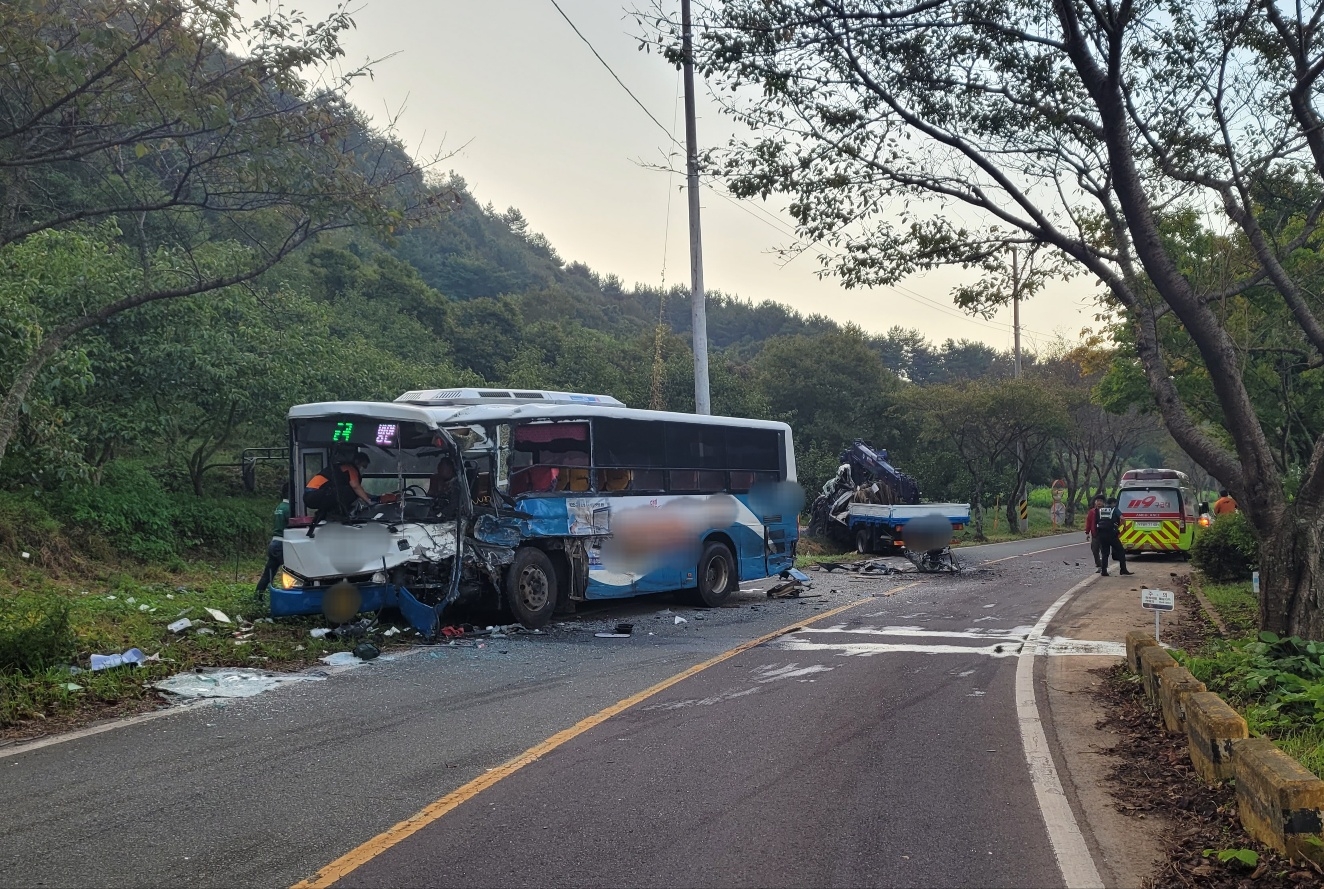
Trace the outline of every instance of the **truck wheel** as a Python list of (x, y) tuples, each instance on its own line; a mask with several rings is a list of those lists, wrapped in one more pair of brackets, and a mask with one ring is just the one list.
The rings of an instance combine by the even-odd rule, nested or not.
[(719, 605), (725, 601), (737, 583), (734, 559), (729, 549), (723, 543), (711, 542), (706, 545), (699, 561), (697, 575), (697, 601), (705, 606), (711, 607)]
[(862, 554), (869, 554), (873, 552), (874, 548), (869, 529), (863, 527), (857, 530), (855, 541), (857, 553)]
[(526, 546), (518, 550), (506, 576), (506, 599), (512, 613), (518, 622), (530, 629), (536, 629), (546, 625), (551, 619), (558, 601), (558, 589), (555, 571), (550, 559), (545, 553), (533, 546)]

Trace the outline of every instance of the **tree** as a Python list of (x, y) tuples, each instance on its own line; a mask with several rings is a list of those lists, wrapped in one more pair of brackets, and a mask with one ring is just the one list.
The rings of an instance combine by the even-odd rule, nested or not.
[(836, 471), (838, 453), (858, 437), (886, 448), (894, 425), (889, 416), (901, 383), (884, 365), (860, 328), (848, 324), (842, 331), (812, 337), (801, 335), (771, 339), (754, 362), (758, 381), (766, 397), (771, 418), (788, 422), (796, 432), (797, 470), (801, 481), (812, 491)]
[[(801, 237), (838, 251), (827, 260), (850, 287), (894, 283), (911, 272), (948, 265), (977, 269), (984, 280), (956, 292), (961, 304), (983, 310), (1008, 297), (1007, 247), (1038, 244), (1044, 256), (1030, 290), (1052, 275), (1089, 275), (1126, 327), (1158, 411), (1175, 441), (1236, 494), (1262, 546), (1261, 626), (1324, 639), (1324, 434), (1311, 440), (1294, 499), (1250, 390), (1224, 307), (1245, 295), (1272, 302), (1290, 329), (1289, 343), (1312, 366), (1324, 361), (1321, 303), (1294, 256), (1317, 252), (1324, 218), (1324, 134), (1319, 106), (1324, 69), (1324, 22), (1318, 9), (1259, 0), (1214, 4), (1010, 0), (992, 5), (981, 0), (712, 0), (698, 15), (697, 60), (739, 118), (754, 126), (754, 140), (712, 159), (738, 197), (787, 193)], [(1241, 243), (1216, 284), (1203, 284), (1184, 274), (1185, 247), (1165, 222), (1186, 213)], [(1178, 327), (1193, 347), (1223, 429), (1213, 435), (1185, 401), (1160, 326)], [(649, 21), (673, 61), (681, 54), (677, 22), (660, 14)]]
[(1057, 390), (1063, 400), (1067, 415), (1065, 428), (1052, 445), (1055, 470), (1066, 483), (1066, 525), (1074, 525), (1076, 511), (1094, 492), (1108, 490), (1113, 484), (1122, 462), (1132, 455), (1142, 440), (1154, 432), (1155, 422), (1140, 406), (1130, 403), (1120, 405), (1115, 412), (1104, 408), (1097, 390), (1101, 380), (1108, 371), (1116, 350), (1104, 347), (1096, 337), (1073, 347), (1059, 342), (1038, 364), (1032, 376)]
[(0, 460), (4, 457), (38, 373), (76, 337), (127, 310), (157, 301), (219, 291), (258, 278), (320, 232), (357, 225), (387, 229), (432, 212), (439, 196), (423, 187), (420, 170), (398, 146), (371, 131), (344, 101), (340, 89), (362, 70), (332, 76), (328, 66), (342, 54), (338, 36), (353, 23), (342, 7), (322, 22), (306, 23), (298, 13), (278, 10), (247, 25), (237, 15), (238, 0), (92, 0), (82, 3), (16, 0), (0, 16), (0, 262), (15, 271), (4, 254), (36, 237), (99, 221), (118, 221), (117, 241), (136, 253), (136, 272), (97, 302), (71, 294), (54, 311), (37, 315), (23, 360), (6, 376), (0, 406)]

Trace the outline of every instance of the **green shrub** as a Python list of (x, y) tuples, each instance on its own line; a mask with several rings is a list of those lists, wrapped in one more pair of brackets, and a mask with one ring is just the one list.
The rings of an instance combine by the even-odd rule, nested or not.
[(146, 561), (165, 560), (177, 552), (176, 530), (173, 516), (176, 498), (166, 492), (155, 474), (139, 463), (117, 460), (107, 465), (100, 486), (83, 483), (64, 488), (55, 497), (56, 506), (70, 521), (106, 538), (115, 549), (124, 554)]
[(21, 594), (12, 598), (0, 600), (0, 671), (15, 671), (31, 674), (70, 660), (75, 650), (75, 639), (70, 624), (69, 606), (65, 600), (55, 597), (41, 597), (29, 594)]
[(175, 519), (180, 543), (189, 547), (200, 547), (217, 552), (229, 552), (234, 549), (243, 552), (263, 552), (270, 537), (271, 514), (275, 506), (275, 500), (248, 498), (214, 498), (201, 499), (191, 496), (181, 496), (176, 504)]
[(41, 542), (52, 538), (60, 533), (60, 524), (50, 514), (41, 501), (28, 492), (14, 492), (0, 491), (0, 550), (16, 556), (18, 552), (38, 549)]
[(1258, 564), (1258, 544), (1244, 514), (1239, 511), (1218, 517), (1210, 527), (1199, 534), (1192, 548), (1192, 561), (1212, 581), (1223, 582), (1247, 579)]

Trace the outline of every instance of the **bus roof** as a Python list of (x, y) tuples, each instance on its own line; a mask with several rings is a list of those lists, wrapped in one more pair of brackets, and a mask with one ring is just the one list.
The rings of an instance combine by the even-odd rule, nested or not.
[(790, 427), (784, 422), (638, 409), (597, 404), (489, 403), (466, 405), (428, 406), (395, 402), (338, 401), (297, 405), (289, 409), (288, 419), (305, 419), (347, 414), (421, 423), (438, 426), (514, 421), (572, 419), (592, 418), (596, 417), (679, 422), (782, 430), (790, 434)]
[(1190, 484), (1186, 474), (1177, 470), (1144, 468), (1129, 470), (1123, 473), (1120, 480), (1123, 485), (1128, 482), (1143, 483), (1163, 487), (1184, 486)]

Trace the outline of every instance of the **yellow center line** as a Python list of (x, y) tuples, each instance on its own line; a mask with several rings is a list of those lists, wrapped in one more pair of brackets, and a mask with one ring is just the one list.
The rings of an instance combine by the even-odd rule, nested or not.
[[(445, 815), (466, 801), (574, 738), (639, 703), (711, 667), (750, 649), (792, 632), (808, 624), (822, 620), (871, 601), (871, 597), (841, 606), (746, 642), (624, 699), (555, 734), (512, 759), (463, 785), (406, 819), (401, 821), (325, 866), (310, 878), (294, 884), (293, 889), (314, 889), (331, 886), (340, 879)], [(912, 582), (895, 588), (894, 592), (918, 582)]]

